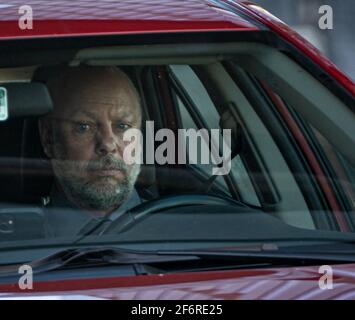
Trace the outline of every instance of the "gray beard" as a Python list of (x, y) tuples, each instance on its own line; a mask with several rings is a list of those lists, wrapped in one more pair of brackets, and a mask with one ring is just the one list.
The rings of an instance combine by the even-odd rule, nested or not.
[[(68, 198), (74, 202), (78, 206), (90, 210), (107, 210), (119, 207), (129, 196), (131, 192), (132, 192), (140, 170), (140, 164), (135, 164), (133, 165), (129, 174), (128, 174), (126, 164), (122, 163), (119, 165), (124, 172), (125, 177), (122, 181), (112, 184), (109, 177), (100, 178), (100, 185), (86, 181), (82, 178), (70, 173), (71, 172), (76, 172), (75, 167), (80, 168), (77, 165), (64, 160), (54, 160), (52, 163), (55, 174), (59, 184)], [(70, 166), (72, 170), (68, 170)], [(121, 162), (116, 159), (115, 161)]]

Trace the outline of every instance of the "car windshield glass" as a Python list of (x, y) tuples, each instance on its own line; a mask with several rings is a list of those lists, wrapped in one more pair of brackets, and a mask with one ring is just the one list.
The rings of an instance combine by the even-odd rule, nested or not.
[[(354, 101), (339, 98), (334, 88), (325, 86), (322, 81), (279, 50), (259, 43), (239, 42), (201, 45), (180, 44), (186, 51), (182, 60), (173, 44), (163, 46), (157, 51), (146, 45), (140, 55), (128, 47), (86, 49), (76, 54), (77, 63), (38, 64), (0, 69), (0, 107), (9, 111), (8, 119), (0, 122), (1, 147), (0, 164), (0, 242), (4, 251), (60, 247), (119, 245), (123, 248), (138, 250), (186, 250), (270, 244), (286, 248), (303, 244), (311, 246), (321, 243), (346, 242), (351, 246), (354, 240), (355, 222), (354, 116), (349, 107)], [(132, 62), (128, 62), (122, 52), (132, 52)], [(1, 264), (6, 264), (6, 257), (0, 253)], [(112, 60), (104, 59), (111, 54)]]

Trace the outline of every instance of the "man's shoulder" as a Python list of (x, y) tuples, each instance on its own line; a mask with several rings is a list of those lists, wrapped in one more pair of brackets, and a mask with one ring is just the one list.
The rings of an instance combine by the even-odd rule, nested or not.
[[(44, 209), (46, 224), (50, 234), (54, 236), (67, 236), (76, 235), (83, 226), (91, 220), (95, 219), (88, 213), (78, 208), (74, 208), (65, 197), (65, 196), (57, 191), (52, 191), (50, 200)], [(115, 210), (107, 217), (110, 220), (114, 220), (121, 216), (126, 212), (142, 203), (146, 200), (140, 196), (136, 189), (133, 189), (127, 199)]]

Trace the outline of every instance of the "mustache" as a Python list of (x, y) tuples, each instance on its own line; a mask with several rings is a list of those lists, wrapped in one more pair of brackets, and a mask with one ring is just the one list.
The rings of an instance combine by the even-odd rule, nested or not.
[(87, 170), (91, 171), (100, 170), (118, 170), (123, 172), (126, 173), (128, 172), (129, 166), (121, 159), (116, 158), (111, 155), (107, 155), (99, 159), (91, 161), (87, 164)]

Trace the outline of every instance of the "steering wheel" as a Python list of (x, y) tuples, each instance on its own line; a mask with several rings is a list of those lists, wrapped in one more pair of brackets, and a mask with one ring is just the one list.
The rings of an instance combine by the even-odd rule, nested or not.
[(215, 205), (235, 205), (250, 208), (244, 204), (229, 198), (202, 194), (188, 194), (186, 195), (180, 195), (168, 196), (151, 200), (143, 203), (135, 207), (113, 221), (101, 234), (102, 235), (114, 232), (115, 233), (123, 232), (124, 231), (145, 218), (149, 215), (162, 211), (166, 211), (174, 208), (188, 206)]

